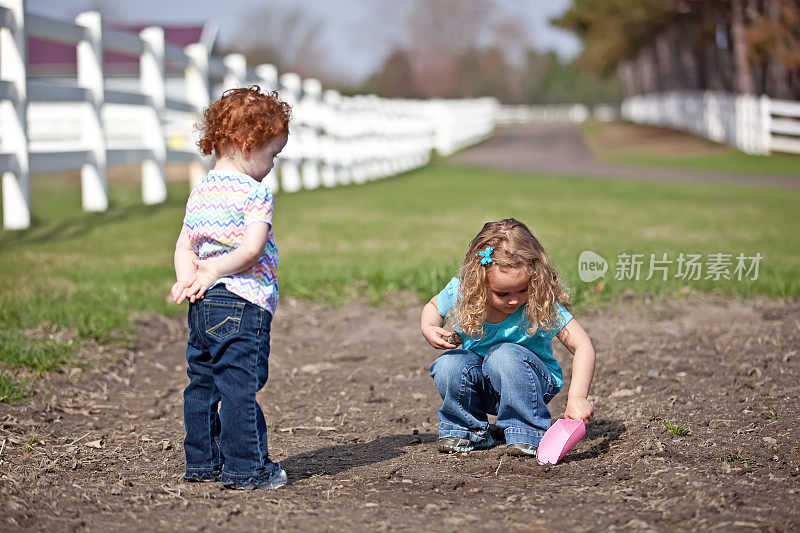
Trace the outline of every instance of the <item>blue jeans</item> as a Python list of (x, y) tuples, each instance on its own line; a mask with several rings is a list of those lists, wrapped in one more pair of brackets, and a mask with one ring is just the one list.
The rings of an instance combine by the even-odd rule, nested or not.
[(503, 343), (491, 347), (483, 358), (471, 351), (459, 349), (446, 351), (431, 364), (431, 375), (444, 402), (438, 413), (440, 423), (439, 438), (452, 437), (466, 438), (473, 442), (485, 439), (489, 433), (487, 414), (497, 415), (497, 424), (504, 432), (507, 444), (524, 443), (537, 446), (543, 435), (551, 424), (551, 417), (546, 405), (560, 390), (553, 376), (544, 364), (533, 352), (522, 346), (510, 343)]
[(261, 409), (256, 400), (256, 394), (266, 383), (268, 375), (269, 337), (271, 313), (229, 292), (222, 284), (209, 289), (204, 298), (190, 305), (188, 316), (189, 336), (186, 355), (188, 366), (189, 383), (184, 392), (184, 406), (186, 471), (185, 480), (209, 480), (217, 478), (226, 485), (263, 484), (280, 471), (280, 466), (270, 460), (268, 453), (266, 423)]

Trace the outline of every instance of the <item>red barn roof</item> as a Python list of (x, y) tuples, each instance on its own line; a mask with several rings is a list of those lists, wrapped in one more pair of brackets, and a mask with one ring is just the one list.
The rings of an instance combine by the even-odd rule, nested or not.
[[(76, 47), (29, 36), (27, 40), (27, 57), (29, 76), (75, 76), (77, 70)], [(165, 42), (181, 48), (193, 43), (204, 42), (212, 51), (216, 40), (216, 25), (207, 23), (203, 25), (171, 26), (161, 26), (165, 33)], [(138, 75), (139, 63), (139, 57), (115, 52), (105, 51), (103, 55), (104, 70), (107, 74), (116, 75)], [(130, 32), (137, 34), (143, 29), (154, 24), (114, 26), (114, 30)]]

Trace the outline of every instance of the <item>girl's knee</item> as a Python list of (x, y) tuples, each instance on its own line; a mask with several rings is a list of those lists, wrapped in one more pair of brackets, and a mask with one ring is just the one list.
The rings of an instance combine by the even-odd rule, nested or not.
[(528, 349), (516, 344), (510, 343), (502, 343), (492, 347), (488, 350), (484, 359), (483, 367), (485, 372), (497, 372), (501, 373), (510, 372), (516, 372), (521, 364), (527, 364), (531, 353)]
[(449, 382), (461, 378), (473, 368), (481, 364), (475, 361), (475, 356), (468, 352), (461, 350), (453, 350), (455, 351), (446, 352), (437, 358), (432, 364), (430, 368), (431, 377), (438, 383)]

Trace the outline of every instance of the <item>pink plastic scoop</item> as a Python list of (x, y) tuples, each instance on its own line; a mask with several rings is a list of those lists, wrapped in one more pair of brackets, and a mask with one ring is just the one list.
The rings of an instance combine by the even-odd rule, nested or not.
[(586, 429), (584, 422), (581, 420), (575, 420), (559, 419), (546, 431), (539, 444), (537, 452), (537, 460), (539, 464), (555, 464), (561, 460), (566, 454), (585, 435)]

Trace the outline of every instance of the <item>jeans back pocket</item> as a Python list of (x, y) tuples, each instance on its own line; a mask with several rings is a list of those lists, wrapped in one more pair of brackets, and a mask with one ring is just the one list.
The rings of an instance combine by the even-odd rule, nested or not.
[(239, 332), (243, 313), (246, 304), (243, 302), (226, 302), (207, 300), (204, 305), (205, 311), (205, 315), (206, 333), (218, 339), (224, 339)]

